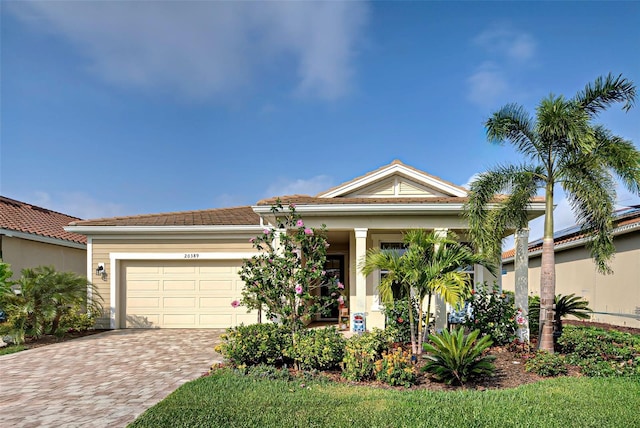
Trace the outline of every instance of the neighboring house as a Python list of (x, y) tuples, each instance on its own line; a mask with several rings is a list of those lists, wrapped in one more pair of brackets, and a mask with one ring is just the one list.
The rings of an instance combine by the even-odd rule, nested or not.
[[(94, 273), (92, 280), (98, 286), (110, 312), (101, 320), (102, 326), (113, 328), (138, 327), (168, 327), (177, 328), (220, 327), (256, 322), (257, 314), (247, 312), (243, 307), (231, 308), (232, 300), (239, 299), (244, 285), (237, 273), (244, 260), (256, 253), (248, 239), (277, 223), (270, 209), (277, 198), (263, 200), (252, 206), (79, 221), (71, 223), (65, 230), (88, 235), (88, 263)], [(405, 230), (417, 228), (455, 232), (463, 241), (467, 240), (468, 222), (461, 216), (467, 197), (466, 189), (395, 161), (376, 170), (314, 196), (297, 195), (279, 197), (283, 204), (295, 203), (297, 211), (309, 227), (327, 226), (329, 243), (327, 267), (345, 283), (348, 296), (347, 305), (352, 313), (366, 313), (366, 328), (384, 327), (384, 318), (377, 292), (380, 273), (365, 277), (357, 267), (369, 248), (399, 248)], [(543, 201), (533, 200), (531, 206), (532, 217), (541, 215), (544, 209)], [(488, 273), (483, 268), (474, 267), (475, 281), (482, 281)], [(102, 265), (107, 276), (95, 273)], [(438, 313), (444, 314), (443, 304), (439, 303)], [(446, 317), (438, 317), (443, 327)]]
[(0, 257), (5, 263), (9, 263), (14, 274), (13, 279), (18, 279), (23, 268), (32, 268), (43, 265), (53, 265), (58, 271), (70, 271), (87, 276), (87, 255), (86, 237), (76, 233), (65, 231), (64, 227), (73, 221), (79, 220), (78, 218), (56, 212), (48, 209), (0, 196)]
[[(590, 321), (630, 327), (640, 328), (640, 207), (631, 207), (616, 212), (615, 218), (614, 243), (617, 251), (610, 265), (614, 272), (610, 275), (603, 275), (597, 272), (596, 266), (590, 256), (589, 250), (585, 246), (586, 240), (578, 225), (555, 233), (556, 293), (565, 295), (573, 293), (586, 299), (594, 312)], [(540, 295), (540, 268), (542, 245), (542, 240), (530, 242), (528, 247), (529, 267), (528, 281), (530, 295)], [(514, 249), (503, 253), (503, 274), (502, 281), (504, 289), (513, 290), (515, 281), (514, 268)]]

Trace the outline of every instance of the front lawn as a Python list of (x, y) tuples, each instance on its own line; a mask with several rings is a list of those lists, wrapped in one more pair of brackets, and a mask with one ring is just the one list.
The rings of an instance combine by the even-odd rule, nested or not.
[(141, 415), (130, 427), (194, 427), (198, 426), (219, 427), (400, 427), (564, 427), (640, 427), (638, 416), (638, 398), (640, 394), (640, 383), (637, 378), (558, 378), (516, 388), (501, 390), (440, 392), (424, 390), (403, 391), (350, 385), (343, 383), (267, 380), (237, 375), (228, 370), (215, 370), (211, 375), (185, 384), (164, 400)]

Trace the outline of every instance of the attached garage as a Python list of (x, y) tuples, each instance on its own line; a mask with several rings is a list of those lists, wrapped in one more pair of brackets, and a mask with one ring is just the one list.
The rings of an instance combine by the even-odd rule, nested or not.
[(242, 323), (248, 324), (257, 322), (257, 314), (246, 312), (245, 308), (233, 308), (230, 302), (240, 298), (244, 284), (238, 275), (242, 260), (200, 260), (196, 261), (168, 260), (131, 260), (121, 262), (121, 274), (125, 278), (122, 282), (121, 297), (120, 325), (129, 328), (224, 328)]

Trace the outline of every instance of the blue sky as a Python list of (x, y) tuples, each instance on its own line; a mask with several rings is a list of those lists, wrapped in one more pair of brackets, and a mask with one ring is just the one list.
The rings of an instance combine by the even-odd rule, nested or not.
[[(251, 204), (264, 197), (295, 193), (313, 194), (397, 159), (462, 186), (475, 174), (496, 164), (516, 160), (512, 149), (486, 143), (483, 124), (492, 111), (509, 102), (521, 103), (532, 111), (539, 100), (550, 93), (572, 96), (588, 82), (608, 72), (621, 73), (640, 85), (640, 2), (350, 2), (340, 3), (160, 2), (1, 2), (1, 64), (0, 194), (85, 218), (200, 209)], [(640, 144), (640, 105), (626, 114), (617, 106), (600, 118), (615, 133)], [(556, 223), (561, 228), (573, 222), (565, 204), (560, 200)], [(621, 203), (638, 203), (639, 199), (622, 192)]]

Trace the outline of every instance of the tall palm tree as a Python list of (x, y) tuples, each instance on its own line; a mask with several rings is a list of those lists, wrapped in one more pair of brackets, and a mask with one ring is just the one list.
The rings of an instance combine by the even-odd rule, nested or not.
[[(509, 104), (494, 113), (486, 122), (487, 135), (490, 142), (501, 144), (508, 141), (525, 157), (526, 163), (500, 166), (482, 174), (472, 183), (467, 210), (473, 242), (481, 251), (498, 259), (500, 250), (500, 238), (506, 229), (526, 227), (528, 221), (526, 211), (527, 204), (542, 189), (545, 199), (545, 213), (541, 271), (541, 305), (540, 322), (543, 327), (539, 345), (542, 349), (553, 353), (553, 307), (555, 292), (554, 226), (553, 221), (554, 193), (557, 184), (562, 187), (584, 233), (590, 237), (589, 248), (599, 271), (610, 274), (609, 261), (614, 252), (612, 233), (612, 218), (616, 196), (616, 176), (631, 192), (640, 193), (640, 155), (633, 143), (615, 135), (601, 125), (592, 123), (598, 114), (613, 104), (622, 102), (624, 112), (633, 107), (636, 97), (636, 89), (633, 83), (624, 77), (610, 75), (599, 77), (570, 99), (560, 96), (550, 95), (542, 100), (537, 108), (535, 117), (530, 116), (521, 105)], [(493, 202), (495, 209), (488, 209)]]
[[(397, 251), (374, 249), (369, 250), (361, 267), (363, 274), (368, 275), (377, 270), (383, 270), (388, 273), (380, 279), (379, 292), (381, 300), (385, 305), (393, 305), (392, 287), (397, 284), (404, 289), (404, 294), (418, 299), (418, 321), (414, 320), (411, 297), (409, 301), (409, 319), (411, 330), (412, 353), (421, 354), (425, 332), (422, 331), (423, 303), (426, 297), (428, 314), (432, 295), (437, 295), (450, 304), (454, 305), (464, 300), (469, 294), (471, 283), (469, 274), (462, 269), (472, 264), (481, 264), (493, 269), (492, 265), (483, 258), (472, 253), (470, 249), (457, 241), (452, 233), (440, 234), (423, 230), (412, 230), (404, 234), (404, 242), (408, 247), (401, 256)], [(426, 325), (428, 326), (429, 320), (427, 315)]]

